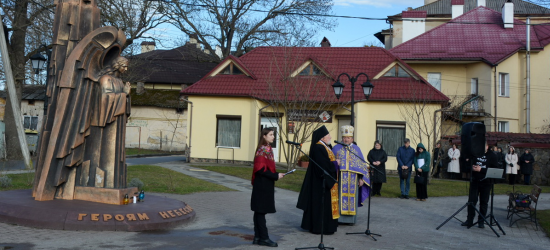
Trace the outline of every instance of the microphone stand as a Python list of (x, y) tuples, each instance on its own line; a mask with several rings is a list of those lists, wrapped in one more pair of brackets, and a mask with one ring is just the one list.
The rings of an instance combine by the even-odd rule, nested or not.
[[(478, 216), (482, 218), (483, 220), (489, 227), (497, 237), (501, 237), (500, 236), (497, 231), (493, 228), (493, 224), (488, 221), (486, 216), (481, 215), (481, 213), (472, 202), (466, 202), (465, 204), (449, 217), (441, 224), (435, 229), (438, 230), (453, 218), (457, 220), (462, 223), (463, 221), (455, 217), (458, 214), (464, 209), (470, 207), (472, 207), (478, 215)], [(474, 180), (473, 177), (473, 170), (471, 162), (470, 165), (470, 189)], [(466, 228), (469, 229), (475, 224), (473, 224), (469, 226)], [(501, 225), (498, 225), (500, 229), (504, 232), (500, 226)], [(470, 191), (469, 189), (469, 195), (467, 196), (470, 196)], [(476, 222), (476, 224), (478, 223), (480, 222)], [(479, 202), (481, 202), (480, 199)], [(475, 214), (474, 217), (475, 219)]]
[(324, 199), (326, 191), (325, 180), (326, 176), (328, 176), (332, 179), (337, 183), (337, 180), (318, 164), (314, 161), (301, 149), (301, 145), (290, 144), (296, 146), (297, 149), (309, 158), (310, 162), (314, 163), (313, 165), (317, 166), (318, 168), (322, 170), (324, 174), (323, 177), (323, 194), (321, 198), (322, 209), (321, 210), (321, 237), (319, 245), (316, 247), (311, 247), (295, 248), (295, 250), (308, 249), (335, 249), (332, 247), (326, 247), (323, 242), (324, 230), (324, 221), (325, 199)]
[[(373, 236), (377, 236), (382, 237), (382, 235), (373, 233), (370, 230), (370, 216), (371, 198), (372, 194), (370, 193), (369, 192), (368, 203), (368, 211), (367, 224), (367, 228), (365, 232), (346, 233), (346, 235), (355, 234), (364, 234), (371, 237), (374, 241), (378, 240)], [(368, 165), (369, 167), (369, 175), (372, 176), (372, 169), (374, 169), (380, 173), (380, 174), (384, 174), (381, 171), (375, 168), (362, 158), (358, 155), (349, 149), (349, 145), (345, 144), (340, 144), (343, 145), (346, 150)]]

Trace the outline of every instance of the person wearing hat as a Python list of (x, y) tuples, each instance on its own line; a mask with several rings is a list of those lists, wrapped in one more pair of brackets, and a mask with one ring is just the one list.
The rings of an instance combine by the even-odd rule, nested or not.
[(353, 140), (354, 127), (347, 125), (341, 127), (342, 141), (350, 146), (344, 146), (340, 144), (334, 146), (332, 150), (339, 162), (339, 183), (338, 187), (339, 193), (339, 203), (340, 217), (338, 220), (339, 223), (344, 223), (355, 224), (357, 219), (357, 208), (363, 205), (363, 203), (370, 193), (370, 177), (368, 172), (367, 165), (364, 161), (365, 159), (359, 147), (353, 143), (354, 139)]
[[(338, 186), (335, 180), (337, 179), (338, 163), (330, 145), (331, 137), (328, 130), (324, 125), (313, 132), (309, 154), (311, 159), (310, 164), (306, 172), (296, 207), (303, 210), (303, 218), (300, 227), (315, 234), (323, 233), (329, 235), (337, 231), (339, 214), (338, 203)], [(332, 177), (325, 176), (324, 170)]]

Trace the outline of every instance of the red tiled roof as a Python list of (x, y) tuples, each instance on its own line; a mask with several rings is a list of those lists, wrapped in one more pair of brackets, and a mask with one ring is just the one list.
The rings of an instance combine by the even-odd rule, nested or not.
[[(392, 53), (404, 60), (441, 60), (445, 61), (468, 60), (476, 60), (483, 61), (489, 64), (494, 65), (498, 64), (519, 50), (524, 49), (526, 41), (525, 34), (525, 23), (519, 20), (514, 20), (515, 25), (513, 29), (507, 29), (503, 28), (501, 13), (485, 7), (481, 6), (456, 18), (445, 24), (439, 26), (391, 49)], [(538, 25), (536, 26), (531, 26), (531, 49), (543, 49), (550, 41), (550, 25)]]
[(426, 18), (427, 16), (427, 11), (419, 11), (411, 10), (409, 11), (403, 11), (402, 13), (402, 17), (405, 18)]
[[(288, 101), (304, 99), (334, 102), (338, 101), (334, 96), (332, 86), (339, 74), (344, 73), (354, 76), (361, 72), (366, 73), (375, 87), (369, 100), (405, 100), (410, 99), (412, 95), (424, 98), (432, 102), (445, 102), (449, 100), (446, 96), (434, 88), (405, 63), (388, 51), (382, 48), (374, 48), (361, 47), (353, 48), (331, 47), (259, 47), (238, 58), (230, 57), (225, 59), (235, 61), (254, 77), (249, 77), (245, 75), (225, 75), (219, 74), (212, 77), (207, 76), (218, 68), (221, 64), (196, 83), (182, 91), (182, 95), (202, 95), (245, 96), (265, 100), (272, 100), (285, 96)], [(409, 71), (419, 79), (410, 78), (382, 77), (376, 80), (371, 79), (395, 61), (400, 63)], [(313, 61), (317, 66), (329, 76), (298, 76), (290, 78), (291, 74), (309, 60)], [(362, 75), (355, 85), (355, 100), (365, 100), (360, 85), (367, 79)], [(351, 94), (351, 86), (346, 86), (340, 101), (346, 102), (350, 100)], [(350, 85), (346, 77), (339, 78), (346, 85)]]

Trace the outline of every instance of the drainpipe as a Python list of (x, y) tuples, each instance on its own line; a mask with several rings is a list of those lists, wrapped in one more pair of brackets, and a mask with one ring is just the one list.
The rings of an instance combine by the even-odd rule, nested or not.
[[(192, 128), (192, 124), (193, 106), (193, 102), (183, 99), (179, 99), (182, 101), (184, 101), (192, 105), (191, 106), (189, 113), (190, 111), (189, 117), (190, 117), (188, 122), (189, 124), (189, 139), (188, 148), (189, 152), (188, 153), (188, 157), (186, 157), (186, 162), (189, 163), (190, 161), (192, 142), (191, 144)], [(161, 139), (162, 141), (162, 138)]]
[(526, 76), (526, 133), (530, 133), (530, 17), (527, 17), (526, 24), (527, 22), (526, 28), (527, 26), (527, 40), (526, 45), (527, 49), (526, 56), (526, 71), (527, 69)]
[(494, 107), (494, 125), (495, 123), (494, 130), (492, 131), (497, 132), (498, 127), (497, 118), (497, 98), (498, 100), (497, 90), (498, 86), (497, 81), (497, 65), (495, 65), (494, 68), (494, 86), (495, 84), (494, 93), (495, 98)]

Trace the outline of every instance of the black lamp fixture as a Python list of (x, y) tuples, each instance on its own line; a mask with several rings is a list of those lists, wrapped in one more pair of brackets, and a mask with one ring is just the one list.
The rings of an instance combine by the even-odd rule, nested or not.
[(337, 99), (339, 99), (342, 94), (343, 90), (345, 86), (346, 85), (342, 84), (338, 79), (332, 86), (334, 90), (335, 96), (336, 94)]
[(42, 54), (38, 53), (34, 54), (35, 55), (30, 56), (30, 58), (32, 65), (33, 70), (34, 68), (35, 74), (39, 74), (40, 69), (42, 69), (44, 65), (44, 64), (47, 60)]
[(351, 114), (352, 118), (350, 124), (352, 126), (354, 126), (354, 106), (355, 102), (354, 97), (355, 87), (355, 83), (358, 79), (359, 76), (363, 75), (368, 79), (360, 86), (363, 88), (363, 92), (365, 96), (366, 100), (368, 100), (371, 94), (374, 87), (370, 81), (368, 75), (364, 73), (360, 73), (353, 77), (346, 73), (341, 73), (338, 77), (336, 81), (332, 86), (336, 97), (338, 100), (341, 96), (345, 85), (338, 79), (342, 76), (346, 76), (350, 82), (351, 84)]
[(367, 101), (372, 93), (372, 89), (373, 91), (374, 85), (368, 80), (361, 85), (361, 86), (366, 99), (367, 99)]

